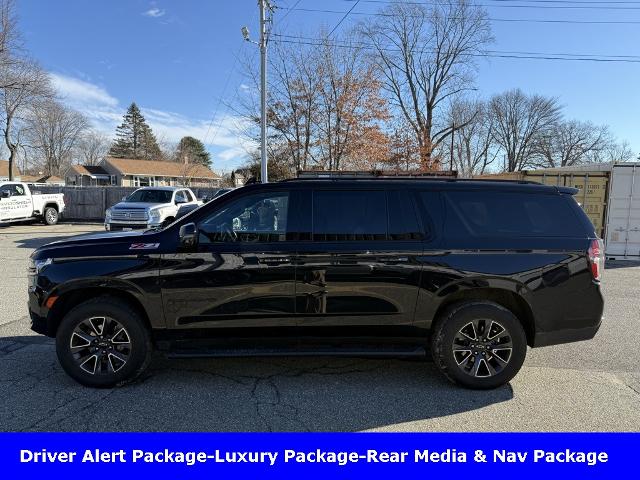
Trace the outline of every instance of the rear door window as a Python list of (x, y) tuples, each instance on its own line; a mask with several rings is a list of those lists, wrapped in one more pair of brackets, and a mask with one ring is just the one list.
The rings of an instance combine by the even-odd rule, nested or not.
[(388, 193), (388, 205), (389, 239), (396, 241), (421, 240), (423, 237), (419, 224), (414, 203), (408, 191), (390, 190)]
[(444, 233), (448, 238), (483, 237), (572, 237), (585, 234), (579, 219), (566, 200), (563, 195), (546, 194), (540, 193), (479, 191), (449, 191), (443, 193), (446, 206), (446, 215)]
[(313, 240), (321, 242), (344, 241), (360, 241), (387, 240), (387, 204), (384, 190), (364, 190), (356, 191), (334, 190), (315, 190), (313, 197)]

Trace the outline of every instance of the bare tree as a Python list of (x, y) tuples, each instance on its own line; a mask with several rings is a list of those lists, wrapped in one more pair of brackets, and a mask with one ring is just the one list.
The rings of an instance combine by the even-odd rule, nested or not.
[(58, 175), (70, 165), (74, 148), (78, 145), (82, 135), (88, 129), (88, 121), (82, 114), (64, 105), (53, 99), (48, 98), (41, 101), (37, 101), (31, 106), (30, 111), (25, 120), (25, 135), (31, 147), (37, 151), (43, 163), (43, 171), (48, 175)]
[(97, 165), (107, 156), (111, 142), (110, 138), (104, 134), (96, 130), (86, 130), (81, 136), (78, 141), (75, 149), (76, 155), (84, 165)]
[(315, 132), (315, 116), (318, 106), (318, 94), (321, 80), (315, 68), (318, 64), (318, 57), (317, 52), (312, 52), (307, 49), (291, 48), (283, 44), (275, 44), (271, 54), (272, 60), (271, 70), (272, 74), (269, 91), (273, 100), (270, 104), (268, 112), (269, 122), (276, 133), (281, 136), (292, 162), (293, 171), (307, 169), (312, 160), (312, 143)]
[(506, 169), (510, 172), (519, 170), (532, 165), (535, 158), (535, 148), (540, 138), (551, 134), (552, 129), (560, 122), (561, 110), (557, 99), (538, 95), (527, 95), (518, 89), (514, 89), (495, 96), (490, 101), (489, 108), (492, 122), (494, 126), (494, 137), (496, 141), (502, 148), (506, 157)]
[(494, 137), (494, 128), (488, 110), (487, 104), (483, 101), (458, 100), (451, 103), (450, 118), (451, 125), (462, 125), (453, 132), (453, 164), (460, 177), (469, 177), (484, 173), (488, 166), (494, 162), (498, 154), (497, 146)]
[(321, 78), (317, 113), (318, 127), (317, 144), (320, 150), (318, 160), (327, 170), (340, 170), (346, 162), (351, 162), (355, 168), (368, 168), (384, 157), (375, 158), (380, 148), (369, 149), (369, 145), (384, 143), (378, 123), (387, 118), (386, 104), (380, 95), (381, 84), (376, 75), (374, 66), (365, 61), (361, 51), (357, 48), (341, 49), (333, 45), (326, 39), (321, 49), (320, 62), (318, 68), (318, 74)]
[(451, 133), (454, 127), (443, 120), (447, 116), (442, 107), (444, 101), (472, 88), (475, 69), (475, 58), (493, 40), (489, 21), (485, 10), (467, 0), (437, 0), (428, 4), (410, 3), (395, 3), (385, 8), (377, 18), (361, 26), (362, 37), (373, 44), (375, 51), (375, 60), (383, 76), (383, 87), (387, 92), (392, 103), (411, 126), (420, 147), (422, 168), (427, 169), (438, 168), (437, 161), (432, 154)]
[(4, 70), (15, 61), (16, 54), (21, 48), (20, 34), (17, 30), (17, 23), (15, 13), (15, 4), (14, 0), (0, 0), (0, 71)]
[[(619, 141), (612, 140), (602, 149), (597, 151), (591, 152), (590, 159), (591, 162), (600, 163), (609, 163), (633, 161), (634, 159), (634, 152), (627, 141), (617, 142)], [(640, 160), (639, 156), (638, 160)]]
[(33, 61), (26, 59), (20, 59), (13, 62), (0, 73), (0, 119), (1, 123), (0, 130), (9, 153), (9, 178), (13, 179), (13, 167), (23, 140), (25, 121), (34, 103), (53, 96), (48, 74)]
[[(384, 158), (387, 140), (380, 125), (387, 118), (386, 103), (380, 94), (381, 84), (377, 77), (375, 68), (362, 53), (362, 48), (347, 35), (339, 44), (349, 44), (351, 48), (339, 48), (321, 32), (321, 44), (289, 48), (289, 44), (274, 42), (271, 57), (267, 119), (269, 127), (268, 156), (281, 164), (279, 171), (294, 173), (300, 169), (318, 168), (323, 169), (367, 168)], [(255, 140), (259, 116), (259, 106), (257, 102), (258, 79), (253, 65), (246, 65), (245, 74), (251, 85), (239, 101), (240, 113), (250, 127), (244, 134)]]
[(537, 165), (543, 167), (560, 167), (576, 165), (591, 162), (600, 157), (600, 153), (608, 150), (613, 142), (607, 126), (597, 126), (589, 122), (572, 120), (561, 122), (554, 126), (553, 130), (537, 138), (534, 151), (539, 158), (534, 161)]

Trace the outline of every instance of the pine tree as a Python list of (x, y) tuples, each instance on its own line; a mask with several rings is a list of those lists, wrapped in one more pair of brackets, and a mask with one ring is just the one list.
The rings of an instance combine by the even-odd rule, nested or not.
[(142, 159), (148, 160), (161, 158), (161, 152), (154, 135), (137, 105), (133, 101), (123, 118), (123, 123), (116, 128), (116, 138), (110, 150), (109, 155), (115, 157), (121, 158)]
[(209, 167), (210, 163), (210, 154), (205, 148), (204, 144), (200, 140), (190, 136), (185, 136), (180, 141), (177, 148), (177, 156), (176, 160), (179, 162), (184, 163), (200, 164)]

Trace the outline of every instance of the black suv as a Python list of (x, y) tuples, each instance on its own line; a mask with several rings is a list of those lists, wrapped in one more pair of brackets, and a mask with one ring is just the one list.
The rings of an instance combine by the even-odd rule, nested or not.
[(316, 179), (252, 185), (227, 193), (159, 231), (110, 233), (78, 237), (42, 246), (31, 255), (29, 291), (32, 330), (56, 338), (57, 355), (64, 370), (82, 385), (109, 387), (133, 379), (147, 367), (153, 348), (178, 357), (257, 355), (420, 355), (429, 350), (438, 368), (453, 382), (472, 388), (492, 388), (510, 381), (522, 366), (528, 348), (593, 338), (600, 326), (603, 310), (600, 282), (604, 261), (602, 245), (587, 217), (572, 196), (576, 189), (518, 182), (406, 179)]

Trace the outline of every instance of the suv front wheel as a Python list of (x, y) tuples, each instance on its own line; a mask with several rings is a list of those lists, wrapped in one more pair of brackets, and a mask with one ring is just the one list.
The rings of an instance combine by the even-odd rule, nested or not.
[(527, 346), (526, 337), (522, 324), (509, 310), (493, 302), (472, 302), (454, 305), (437, 322), (433, 331), (431, 349), (434, 360), (439, 370), (453, 382), (471, 389), (492, 389), (507, 383), (518, 373), (525, 359)]
[(141, 374), (150, 362), (152, 350), (150, 335), (139, 314), (126, 303), (110, 297), (100, 297), (80, 304), (65, 315), (58, 329), (56, 337), (56, 350), (59, 361), (66, 373), (79, 383), (86, 386), (106, 388), (121, 385), (134, 379)]

